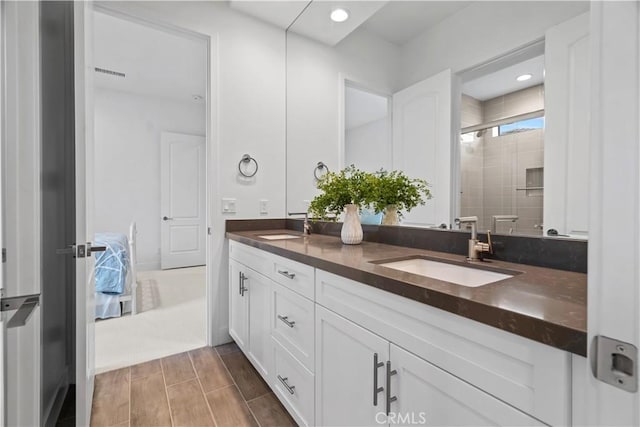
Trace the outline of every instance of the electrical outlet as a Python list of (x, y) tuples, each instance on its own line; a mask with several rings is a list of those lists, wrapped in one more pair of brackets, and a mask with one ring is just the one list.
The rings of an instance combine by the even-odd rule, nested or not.
[(259, 201), (260, 213), (261, 214), (268, 214), (268, 200), (266, 199), (262, 199)]
[(222, 213), (236, 213), (236, 199), (234, 198), (223, 198), (222, 201)]

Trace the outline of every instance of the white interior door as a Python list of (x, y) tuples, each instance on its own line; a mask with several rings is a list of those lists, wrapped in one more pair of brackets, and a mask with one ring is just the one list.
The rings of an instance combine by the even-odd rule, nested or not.
[[(2, 232), (2, 248), (6, 250), (6, 263), (2, 263), (2, 299), (40, 293), (41, 289), (40, 265), (41, 231), (40, 141), (39, 2), (1, 2), (2, 72), (2, 92), (0, 98), (2, 114), (1, 129), (2, 214), (4, 222)], [(7, 325), (15, 315), (15, 311), (2, 312), (3, 357), (2, 376), (4, 414), (0, 421), (3, 425), (35, 426), (41, 424), (41, 388), (40, 384), (41, 360), (41, 312), (38, 306), (23, 326), (8, 329)]]
[(404, 216), (403, 224), (408, 225), (431, 226), (451, 223), (451, 197), (452, 179), (451, 175), (452, 131), (451, 125), (452, 117), (452, 81), (451, 70), (445, 70), (405, 89), (393, 95), (393, 168), (404, 171), (410, 178), (423, 178), (429, 183), (433, 198), (427, 201), (426, 206), (418, 206)]
[[(640, 296), (639, 292), (640, 276), (639, 262), (640, 248), (640, 138), (640, 2), (591, 2), (592, 65), (594, 69), (592, 89), (590, 193), (588, 281), (588, 341), (590, 347), (589, 363), (584, 363), (581, 375), (585, 380), (586, 403), (580, 412), (588, 415), (582, 424), (612, 426), (616, 425), (635, 426), (640, 425), (640, 392), (627, 391), (594, 378), (590, 365), (600, 359), (604, 362), (603, 372), (610, 372), (614, 354), (619, 353), (618, 349), (594, 357), (593, 337), (607, 336), (640, 348)], [(634, 385), (638, 380), (620, 373), (613, 379), (620, 379), (623, 384)], [(638, 366), (637, 361), (633, 369), (637, 377)]]
[[(74, 2), (74, 61), (75, 83), (75, 155), (76, 209), (76, 244), (89, 242), (93, 234), (93, 161), (94, 157), (93, 146), (93, 75), (94, 71), (92, 54), (93, 48), (93, 15), (91, 2)], [(76, 257), (76, 417), (78, 425), (89, 425), (91, 413), (94, 386), (95, 364), (95, 294), (94, 257)]]
[(204, 265), (206, 254), (206, 150), (205, 137), (175, 133), (163, 132), (161, 138), (161, 268), (166, 269)]
[(591, 79), (589, 29), (589, 13), (585, 13), (548, 30), (545, 37), (545, 103), (544, 168), (544, 233), (550, 229), (556, 229), (559, 233), (584, 238), (588, 236), (589, 210), (589, 196), (590, 126), (590, 85)]

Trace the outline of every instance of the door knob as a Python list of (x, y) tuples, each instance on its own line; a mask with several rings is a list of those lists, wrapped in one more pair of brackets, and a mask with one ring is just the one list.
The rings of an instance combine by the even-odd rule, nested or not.
[(172, 220), (174, 219), (166, 216), (165, 216), (162, 218), (164, 221)]

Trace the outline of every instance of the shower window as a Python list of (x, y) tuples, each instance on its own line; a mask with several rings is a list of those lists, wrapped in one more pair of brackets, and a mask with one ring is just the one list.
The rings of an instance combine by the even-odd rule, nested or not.
[(544, 129), (544, 117), (540, 117), (531, 119), (523, 120), (498, 126), (498, 133), (500, 136), (512, 133), (528, 131), (538, 129)]

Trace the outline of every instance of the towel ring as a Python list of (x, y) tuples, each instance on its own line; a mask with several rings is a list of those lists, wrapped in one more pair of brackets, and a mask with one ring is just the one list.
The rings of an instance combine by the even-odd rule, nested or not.
[[(255, 176), (258, 170), (258, 165), (257, 161), (248, 154), (244, 154), (238, 164), (238, 169), (240, 174), (246, 177), (251, 177)], [(245, 163), (249, 163), (251, 162), (255, 163), (255, 169), (252, 173), (248, 173), (242, 170), (242, 164)]]
[(329, 172), (329, 169), (326, 164), (325, 164), (321, 161), (319, 162), (318, 162), (316, 167), (315, 168), (313, 173), (316, 180), (320, 180), (322, 177), (323, 176), (318, 176), (318, 171), (326, 170), (325, 174)]

